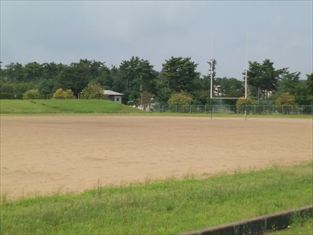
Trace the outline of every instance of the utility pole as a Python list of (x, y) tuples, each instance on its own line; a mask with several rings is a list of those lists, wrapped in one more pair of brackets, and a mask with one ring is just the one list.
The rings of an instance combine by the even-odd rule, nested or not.
[(248, 89), (247, 82), (247, 78), (248, 80), (247, 74), (248, 70), (246, 68), (245, 73), (245, 99), (247, 99), (248, 94), (248, 90), (247, 87)]
[(245, 116), (245, 120), (247, 120), (247, 93), (248, 95), (247, 90), (247, 78), (248, 80), (247, 73), (248, 69), (246, 69), (245, 72), (245, 102), (246, 100), (245, 105), (245, 111), (244, 109)]
[(213, 98), (213, 59), (210, 59), (208, 63), (209, 65), (210, 81), (210, 116), (212, 121), (212, 115), (213, 109), (212, 104), (213, 106), (212, 102)]
[(142, 88), (142, 84), (140, 84), (140, 103), (142, 110), (143, 108), (143, 101)]
[(214, 98), (213, 97), (213, 59), (210, 59), (208, 63), (210, 67), (209, 66), (210, 78), (210, 99)]

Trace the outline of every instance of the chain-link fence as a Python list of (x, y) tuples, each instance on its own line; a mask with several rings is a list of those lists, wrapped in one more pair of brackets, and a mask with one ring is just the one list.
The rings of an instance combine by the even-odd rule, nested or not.
[(268, 114), (272, 115), (277, 114), (291, 115), (291, 114), (295, 115), (299, 114), (306, 115), (313, 115), (313, 105), (284, 105), (280, 106), (274, 105), (243, 105), (239, 107), (235, 105), (153, 105), (150, 109), (150, 111), (155, 112), (183, 113), (210, 113), (233, 114), (242, 114), (246, 113), (249, 115), (263, 115)]

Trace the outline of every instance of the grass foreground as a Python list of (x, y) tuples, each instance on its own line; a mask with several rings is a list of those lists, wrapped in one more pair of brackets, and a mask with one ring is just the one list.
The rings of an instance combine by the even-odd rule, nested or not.
[(126, 186), (102, 187), (79, 194), (70, 194), (39, 197), (15, 201), (8, 201), (2, 200), (1, 207), (1, 234), (170, 234), (186, 232), (255, 217), (294, 208), (311, 205), (313, 192), (312, 183), (312, 172), (313, 162), (300, 165), (285, 167), (274, 167), (266, 170), (254, 171), (244, 173), (236, 172), (230, 175), (222, 175), (201, 179), (197, 179), (190, 177), (180, 180), (171, 179), (143, 184), (133, 184)]

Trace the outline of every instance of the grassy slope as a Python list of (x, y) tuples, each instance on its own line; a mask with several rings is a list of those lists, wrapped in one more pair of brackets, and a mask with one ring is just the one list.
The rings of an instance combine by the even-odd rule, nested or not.
[(201, 180), (189, 178), (182, 180), (170, 180), (139, 185), (133, 185), (121, 187), (106, 187), (76, 195), (58, 195), (24, 200), (13, 202), (3, 202), (1, 206), (1, 222), (2, 234), (16, 234), (20, 233), (39, 234), (170, 234), (199, 229), (280, 211), (312, 204), (312, 163), (303, 165), (281, 168), (274, 168), (266, 170), (247, 173), (237, 173), (233, 175), (216, 176)]
[(105, 100), (0, 100), (0, 113), (5, 114), (16, 114), (39, 113), (131, 113), (140, 112), (139, 110), (131, 108), (127, 106)]

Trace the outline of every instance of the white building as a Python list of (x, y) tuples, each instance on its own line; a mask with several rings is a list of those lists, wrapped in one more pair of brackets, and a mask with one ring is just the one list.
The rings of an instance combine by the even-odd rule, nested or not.
[(122, 96), (124, 95), (123, 93), (119, 93), (111, 90), (104, 90), (104, 96), (105, 94), (108, 98), (109, 99), (113, 101), (118, 103), (122, 103)]
[(222, 95), (222, 90), (221, 85), (214, 85), (213, 88), (213, 96), (222, 96), (223, 94)]

